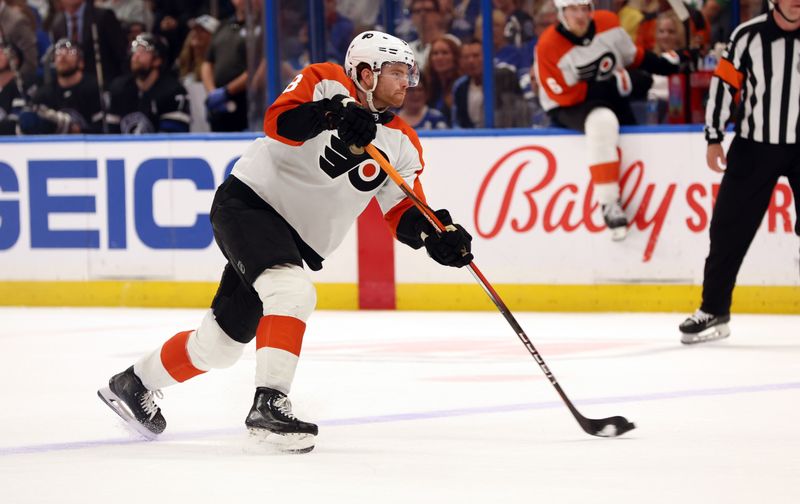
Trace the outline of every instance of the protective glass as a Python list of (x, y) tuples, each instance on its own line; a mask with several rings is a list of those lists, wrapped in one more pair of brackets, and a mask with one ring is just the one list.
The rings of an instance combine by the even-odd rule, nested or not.
[(419, 83), (420, 73), (416, 63), (412, 66), (407, 64), (408, 63), (397, 61), (399, 62), (386, 62), (381, 65), (380, 76), (387, 76), (401, 82), (406, 81), (409, 87), (415, 87)]

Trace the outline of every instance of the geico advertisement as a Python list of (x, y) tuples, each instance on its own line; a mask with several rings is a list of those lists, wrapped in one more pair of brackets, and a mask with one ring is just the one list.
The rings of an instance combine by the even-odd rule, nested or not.
[[(422, 178), (430, 206), (447, 209), (472, 233), (476, 263), (491, 282), (517, 284), (669, 283), (700, 284), (708, 245), (708, 231), (712, 207), (722, 176), (708, 169), (705, 163), (706, 144), (701, 133), (629, 133), (621, 138), (622, 165), (621, 170), (622, 200), (631, 225), (626, 240), (612, 243), (592, 191), (583, 135), (444, 138), (424, 142), (426, 167)], [(781, 180), (739, 276), (739, 284), (770, 285), (798, 285), (798, 250), (800, 243), (793, 230), (796, 217), (792, 193), (785, 178)], [(421, 255), (398, 248), (397, 281), (401, 283), (469, 282), (469, 274), (462, 272), (442, 273)]]
[[(720, 176), (705, 168), (705, 146), (701, 134), (629, 134), (622, 137), (622, 197), (632, 227), (625, 242), (612, 242), (592, 193), (582, 135), (422, 138), (426, 167), (421, 177), (430, 205), (446, 209), (473, 234), (476, 262), (493, 283), (699, 283), (708, 246), (708, 223)], [(250, 140), (207, 140), (4, 142), (0, 154), (0, 280), (64, 280), (120, 278), (209, 281), (218, 279), (224, 260), (214, 244), (208, 213), (213, 194)], [(738, 278), (741, 284), (797, 285), (798, 240), (792, 232), (795, 216), (791, 191), (783, 179), (775, 192), (770, 208)], [(472, 279), (463, 271), (439, 267), (419, 251), (395, 245), (397, 282), (468, 283)], [(356, 237), (354, 229), (315, 279), (322, 282), (356, 282), (358, 274)]]
[[(251, 140), (206, 139), (202, 140), (174, 140), (165, 138), (151, 141), (126, 140), (120, 141), (99, 140), (94, 142), (65, 140), (3, 143), (0, 152), (0, 280), (85, 280), (119, 279), (213, 281), (219, 279), (225, 260), (214, 241), (209, 218), (209, 212), (215, 189), (231, 171), (235, 162)], [(314, 276), (320, 282), (354, 282), (356, 277), (355, 252), (348, 257), (328, 261), (333, 266)], [(344, 247), (344, 251), (356, 249), (354, 235)]]

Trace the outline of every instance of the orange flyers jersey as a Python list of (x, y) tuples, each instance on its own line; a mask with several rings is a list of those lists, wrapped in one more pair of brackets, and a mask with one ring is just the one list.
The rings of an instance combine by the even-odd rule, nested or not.
[[(340, 66), (329, 63), (309, 65), (294, 79), (266, 112), (264, 124), (266, 135), (254, 141), (235, 164), (232, 174), (246, 184), (280, 214), (315, 252), (324, 258), (337, 248), (357, 218), (372, 198), (376, 199), (394, 232), (401, 213), (412, 205), (402, 192), (367, 154), (353, 155), (333, 130), (325, 129), (302, 142), (280, 136), (281, 115), (299, 106), (339, 95), (350, 96), (357, 100), (356, 88)], [(422, 151), (416, 132), (401, 119), (388, 112), (377, 116), (377, 133), (372, 143), (390, 162), (409, 185), (424, 199), (418, 175), (423, 170)]]
[(612, 78), (615, 69), (639, 65), (645, 53), (634, 44), (629, 36), (620, 25), (618, 16), (612, 12), (599, 10), (593, 13), (593, 26), (585, 38), (580, 39), (569, 33), (558, 23), (547, 28), (540, 38), (536, 48), (536, 66), (535, 71), (540, 91), (539, 96), (542, 107), (548, 111), (558, 107), (567, 107), (582, 103), (586, 97), (588, 82), (604, 80)]

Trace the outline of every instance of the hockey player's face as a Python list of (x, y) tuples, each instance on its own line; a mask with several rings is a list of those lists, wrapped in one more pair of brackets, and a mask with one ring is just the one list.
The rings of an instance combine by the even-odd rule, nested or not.
[(398, 107), (402, 106), (409, 84), (409, 66), (402, 63), (391, 63), (383, 66), (379, 75), (377, 86), (374, 92), (375, 104), (377, 107), (382, 108), (387, 106)]
[(569, 5), (563, 9), (564, 18), (566, 21), (567, 29), (575, 35), (579, 37), (585, 35), (588, 30), (591, 19), (591, 7), (587, 5)]

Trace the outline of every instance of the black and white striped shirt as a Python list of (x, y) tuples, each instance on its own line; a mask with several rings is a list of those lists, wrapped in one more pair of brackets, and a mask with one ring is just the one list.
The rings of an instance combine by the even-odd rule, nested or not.
[(738, 26), (732, 34), (711, 82), (706, 110), (705, 132), (708, 143), (717, 143), (722, 140), (725, 124), (731, 115), (735, 93), (741, 91), (735, 123), (736, 132), (740, 137), (757, 142), (773, 144), (796, 144), (800, 135), (800, 40), (797, 32), (784, 32), (776, 23), (771, 11)]

